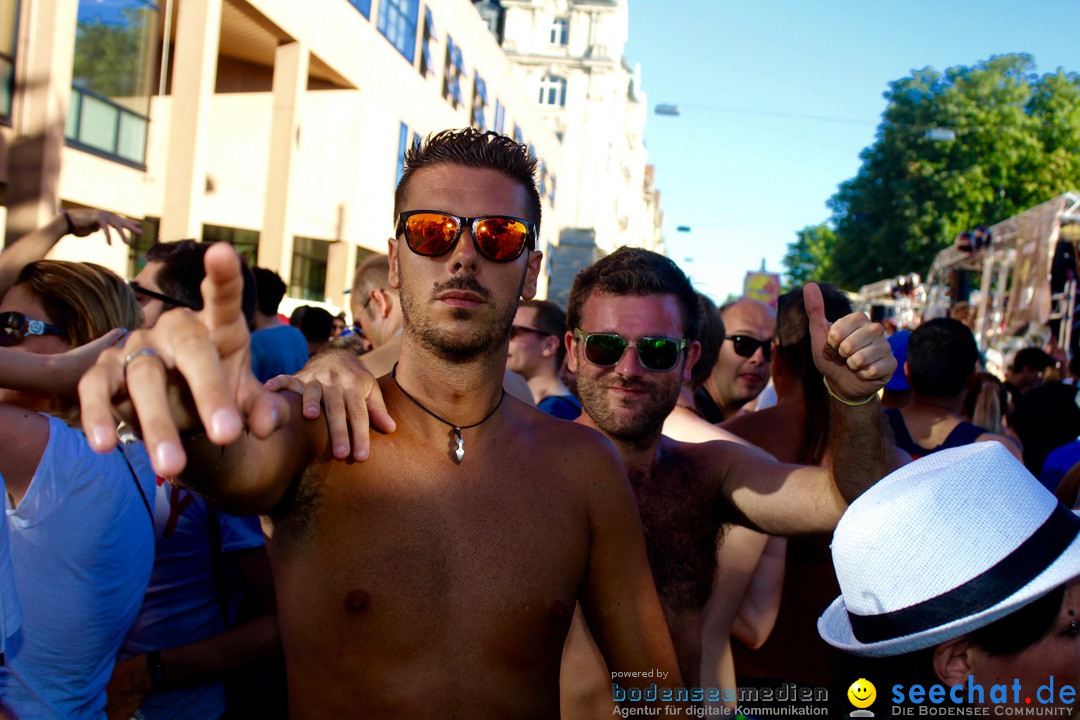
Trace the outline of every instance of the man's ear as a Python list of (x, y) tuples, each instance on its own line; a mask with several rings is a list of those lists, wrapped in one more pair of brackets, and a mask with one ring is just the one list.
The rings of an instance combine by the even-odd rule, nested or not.
[(968, 677), (974, 675), (975, 671), (974, 664), (977, 660), (978, 651), (966, 636), (961, 637), (942, 643), (935, 648), (933, 656), (933, 665), (936, 676), (948, 687), (962, 685), (967, 682)]
[(395, 289), (400, 289), (399, 263), (398, 248), (399, 242), (395, 237), (388, 239), (388, 261), (389, 267), (388, 280), (389, 286)]
[(905, 361), (903, 366), (903, 370), (905, 378), (908, 382), (910, 386), (910, 380), (911, 376), (909, 362)]
[(545, 337), (541, 353), (543, 357), (552, 357), (556, 356), (560, 344), (564, 342), (564, 338), (557, 335), (552, 335)]
[(372, 300), (370, 304), (374, 311), (375, 317), (384, 319), (388, 317), (393, 309), (393, 298), (385, 289), (377, 288), (370, 291)]
[(535, 295), (537, 288), (538, 280), (543, 254), (541, 251), (528, 251), (528, 255), (526, 273), (522, 285), (521, 298), (527, 300), (532, 299)]
[(693, 367), (701, 356), (701, 343), (695, 339), (686, 349), (686, 359), (682, 373), (682, 382), (686, 383), (690, 382)]
[(567, 350), (566, 360), (568, 369), (574, 373), (578, 373), (577, 345), (578, 341), (571, 331), (567, 331), (564, 336), (564, 340)]

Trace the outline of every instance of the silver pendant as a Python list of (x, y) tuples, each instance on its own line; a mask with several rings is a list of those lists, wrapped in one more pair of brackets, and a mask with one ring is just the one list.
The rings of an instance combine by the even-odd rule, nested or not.
[(465, 454), (464, 447), (463, 438), (460, 431), (455, 428), (457, 435), (457, 446), (455, 452), (455, 456), (457, 464), (461, 463)]

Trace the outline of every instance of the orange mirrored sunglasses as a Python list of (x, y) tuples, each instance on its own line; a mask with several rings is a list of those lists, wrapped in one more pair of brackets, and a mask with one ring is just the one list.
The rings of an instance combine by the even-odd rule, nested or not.
[(440, 256), (451, 250), (461, 235), (463, 228), (469, 227), (477, 250), (484, 257), (495, 262), (509, 262), (517, 259), (535, 236), (535, 223), (515, 217), (498, 215), (469, 218), (456, 216), (441, 211), (419, 210), (401, 213), (398, 220), (397, 235), (403, 234), (410, 249), (417, 254), (430, 257)]

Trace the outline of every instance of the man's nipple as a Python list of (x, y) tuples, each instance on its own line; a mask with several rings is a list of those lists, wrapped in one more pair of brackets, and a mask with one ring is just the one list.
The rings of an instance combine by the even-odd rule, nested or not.
[(353, 613), (360, 613), (366, 610), (369, 604), (369, 594), (363, 590), (358, 589), (349, 592), (345, 598), (345, 607), (348, 612)]

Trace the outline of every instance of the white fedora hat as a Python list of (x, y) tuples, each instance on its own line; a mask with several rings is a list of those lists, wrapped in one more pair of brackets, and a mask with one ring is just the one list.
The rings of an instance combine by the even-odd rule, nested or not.
[(1080, 517), (1060, 504), (999, 442), (981, 442), (929, 455), (886, 476), (850, 505), (836, 528), (831, 546), (834, 566), (842, 593), (818, 620), (819, 635), (830, 645), (860, 656), (892, 656), (930, 647), (984, 627), (1080, 575)]

